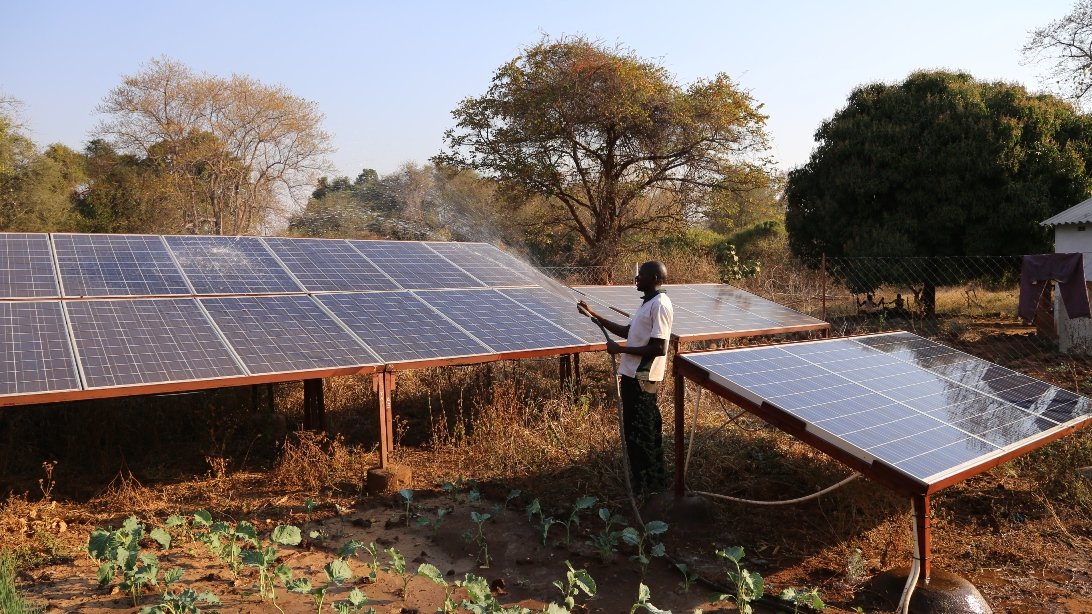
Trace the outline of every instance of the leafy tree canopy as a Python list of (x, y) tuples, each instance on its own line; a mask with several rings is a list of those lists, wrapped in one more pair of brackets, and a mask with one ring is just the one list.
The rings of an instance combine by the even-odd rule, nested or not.
[(516, 202), (534, 196), (548, 199), (560, 212), (554, 218), (580, 237), (592, 263), (611, 262), (620, 255), (627, 236), (654, 235), (659, 228), (679, 226), (708, 192), (715, 190), (750, 190), (767, 182), (766, 163), (760, 156), (768, 146), (760, 107), (725, 74), (681, 87), (664, 68), (621, 48), (610, 48), (577, 36), (555, 40), (544, 39), (498, 69), (486, 94), (463, 100), (453, 113), (457, 125), (445, 134), (447, 150), (433, 160), (455, 167), (473, 169), (497, 181)]
[[(799, 256), (940, 256), (1024, 254), (1050, 250), (1050, 231), (1039, 224), (1044, 219), (1085, 199), (1092, 185), (1085, 166), (1092, 157), (1092, 118), (1078, 114), (1071, 105), (1050, 95), (1031, 95), (1019, 85), (980, 82), (963, 73), (917, 72), (898, 85), (872, 84), (853, 90), (846, 106), (821, 125), (815, 136), (818, 144), (807, 164), (790, 172), (788, 180), (786, 225), (792, 251)], [(957, 269), (939, 269), (929, 273), (930, 279), (911, 279), (917, 273), (891, 268), (883, 278), (873, 278), (863, 289), (884, 282), (920, 281), (928, 285), (958, 281)]]

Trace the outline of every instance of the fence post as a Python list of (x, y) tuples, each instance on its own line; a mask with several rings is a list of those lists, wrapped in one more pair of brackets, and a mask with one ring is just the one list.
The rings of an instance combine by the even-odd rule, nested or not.
[(821, 293), (821, 319), (825, 321), (827, 320), (827, 274), (826, 257), (825, 252), (821, 256), (821, 284), (822, 288)]

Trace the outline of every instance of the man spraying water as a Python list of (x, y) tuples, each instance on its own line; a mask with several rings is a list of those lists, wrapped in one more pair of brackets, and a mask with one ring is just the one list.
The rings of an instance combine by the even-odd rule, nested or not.
[(626, 448), (630, 463), (632, 482), (638, 494), (645, 495), (662, 490), (666, 481), (662, 436), (662, 422), (657, 402), (657, 395), (666, 370), (666, 358), (673, 319), (673, 307), (670, 299), (661, 287), (666, 280), (667, 272), (663, 262), (649, 261), (640, 266), (634, 281), (637, 290), (643, 293), (643, 303), (629, 323), (624, 325), (607, 320), (583, 301), (578, 302), (578, 310), (616, 336), (627, 338), (625, 347), (608, 338), (606, 350), (612, 354), (622, 354), (618, 366)]

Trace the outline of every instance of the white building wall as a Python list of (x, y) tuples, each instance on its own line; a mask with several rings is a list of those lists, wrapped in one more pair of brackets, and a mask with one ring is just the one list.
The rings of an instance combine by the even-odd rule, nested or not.
[[(1055, 320), (1058, 334), (1059, 350), (1066, 353), (1080, 353), (1092, 355), (1092, 318), (1077, 318), (1072, 320), (1068, 318), (1056, 284), (1055, 283), (1054, 298)], [(1075, 253), (1079, 252), (1084, 254), (1084, 272), (1086, 281), (1092, 281), (1092, 224), (1084, 225), (1067, 224), (1055, 227), (1055, 253)]]

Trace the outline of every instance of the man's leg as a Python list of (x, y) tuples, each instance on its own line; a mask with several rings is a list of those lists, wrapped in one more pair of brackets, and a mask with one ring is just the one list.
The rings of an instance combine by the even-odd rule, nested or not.
[(623, 376), (621, 380), (623, 407), (623, 420), (626, 437), (626, 444), (634, 487), (638, 494), (647, 494), (661, 490), (664, 486), (665, 472), (663, 457), (662, 428), (662, 421), (657, 404), (657, 394), (643, 392), (636, 379)]

